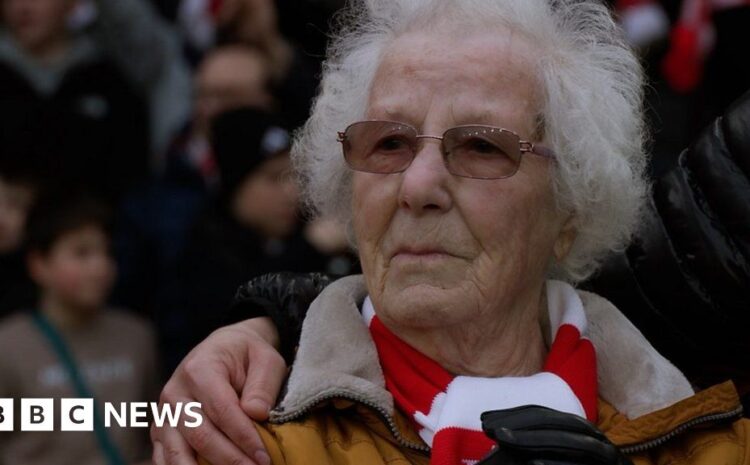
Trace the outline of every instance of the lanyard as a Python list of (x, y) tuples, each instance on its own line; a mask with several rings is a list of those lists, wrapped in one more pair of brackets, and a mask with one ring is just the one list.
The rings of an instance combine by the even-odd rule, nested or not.
[[(41, 312), (33, 312), (33, 320), (39, 330), (45, 337), (52, 347), (67, 371), (78, 397), (83, 398), (94, 398), (93, 393), (88, 387), (83, 377), (78, 368), (73, 356), (61, 335)], [(122, 458), (119, 451), (107, 432), (97, 410), (96, 405), (94, 405), (93, 417), (94, 431), (98, 445), (102, 452), (106, 457), (109, 465), (125, 465), (125, 461)]]

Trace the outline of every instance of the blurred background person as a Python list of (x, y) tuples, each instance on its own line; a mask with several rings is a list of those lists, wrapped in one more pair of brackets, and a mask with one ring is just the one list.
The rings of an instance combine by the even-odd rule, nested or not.
[[(325, 268), (325, 257), (306, 240), (302, 232), (303, 223), (299, 211), (299, 194), (291, 174), (289, 151), (290, 137), (275, 115), (255, 108), (242, 108), (223, 113), (212, 123), (211, 138), (220, 177), (220, 190), (196, 221), (189, 236), (186, 248), (175, 275), (173, 311), (184, 316), (185, 329), (173, 327), (166, 332), (183, 346), (172, 359), (174, 367), (193, 345), (224, 322), (218, 317), (230, 302), (235, 291), (248, 277), (281, 270), (313, 271)], [(176, 324), (179, 318), (169, 318)]]
[[(195, 56), (201, 56), (217, 44), (243, 44), (256, 50), (267, 60), (272, 93), (277, 103), (277, 110), (284, 124), (292, 129), (300, 126), (309, 116), (310, 105), (317, 88), (321, 52), (315, 57), (316, 52), (301, 48), (282, 33), (279, 27), (279, 15), (309, 21), (296, 7), (305, 6), (309, 2), (298, 2), (293, 5), (287, 3), (288, 10), (279, 12), (278, 6), (283, 6), (272, 0), (184, 0), (180, 5), (178, 17), (187, 38), (187, 43)], [(321, 39), (326, 36), (320, 32)]]
[(115, 266), (109, 248), (110, 217), (107, 207), (86, 195), (58, 195), (41, 200), (30, 213), (27, 226), (25, 256), (30, 275), (38, 288), (38, 299), (34, 307), (19, 309), (19, 313), (0, 321), (0, 396), (8, 398), (34, 397), (41, 398), (94, 398), (98, 416), (94, 421), (95, 432), (89, 433), (55, 431), (43, 434), (21, 431), (17, 423), (16, 431), (0, 435), (0, 463), (49, 464), (130, 464), (146, 459), (149, 451), (145, 429), (114, 427), (105, 429), (102, 422), (103, 402), (113, 403), (155, 400), (158, 378), (154, 334), (147, 323), (124, 312), (107, 308), (106, 302), (115, 274)]
[(132, 192), (124, 201), (120, 210), (119, 226), (115, 238), (115, 248), (120, 268), (120, 277), (116, 286), (114, 298), (116, 303), (138, 309), (161, 320), (160, 309), (173, 300), (174, 288), (168, 284), (179, 267), (189, 230), (199, 214), (219, 188), (220, 181), (214, 152), (209, 140), (212, 121), (219, 113), (239, 107), (251, 106), (267, 110), (273, 100), (268, 90), (268, 74), (265, 60), (256, 50), (243, 45), (227, 45), (216, 49), (207, 54), (195, 73), (195, 85), (191, 119), (174, 140), (166, 157), (165, 170), (147, 184)]
[(173, 144), (169, 155), (168, 175), (186, 171), (194, 176), (208, 189), (216, 187), (217, 181), (216, 161), (209, 140), (211, 123), (218, 114), (236, 108), (249, 106), (269, 110), (273, 104), (273, 98), (270, 92), (270, 74), (267, 61), (256, 49), (239, 44), (218, 47), (206, 54), (195, 73), (194, 86), (193, 115), (180, 136)]
[(76, 183), (86, 183), (108, 196), (119, 194), (129, 183), (146, 174), (148, 147), (145, 104), (123, 75), (101, 51), (91, 37), (71, 31), (68, 26), (68, 19), (77, 3), (72, 0), (2, 0), (2, 14), (5, 26), (0, 37), (0, 122), (5, 137), (27, 138), (29, 144), (46, 143), (45, 157), (40, 160), (44, 167)]
[[(23, 128), (30, 123), (45, 138), (60, 137), (75, 149), (87, 148), (110, 163), (120, 162), (119, 177), (130, 180), (146, 173), (148, 168), (158, 165), (157, 154), (164, 151), (168, 142), (188, 117), (190, 105), (190, 74), (181, 53), (180, 39), (172, 28), (144, 0), (125, 0), (114, 2), (99, 0), (2, 0), (2, 38), (0, 42), (0, 61), (3, 65), (2, 111)], [(29, 102), (36, 104), (28, 107), (26, 118), (20, 118), (25, 113), (13, 114)], [(55, 135), (52, 130), (63, 124), (65, 117), (72, 120)], [(75, 130), (83, 142), (66, 133)], [(39, 113), (48, 117), (45, 121)]]

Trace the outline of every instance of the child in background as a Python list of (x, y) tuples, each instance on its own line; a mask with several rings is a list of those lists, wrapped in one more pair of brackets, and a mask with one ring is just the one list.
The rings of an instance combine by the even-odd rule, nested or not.
[[(57, 413), (60, 398), (95, 398), (95, 410), (101, 421), (104, 401), (113, 403), (156, 400), (157, 388), (155, 340), (148, 324), (128, 314), (106, 308), (106, 303), (115, 275), (115, 266), (110, 252), (109, 213), (98, 201), (81, 196), (42, 200), (29, 214), (26, 232), (26, 261), (30, 276), (39, 288), (37, 308), (7, 318), (0, 323), (0, 398), (14, 398), (20, 409), (20, 398), (54, 398)], [(53, 432), (21, 432), (17, 414), (15, 432), (0, 432), (0, 464), (48, 465), (132, 464), (149, 457), (148, 429), (110, 427), (105, 429), (95, 423), (95, 432), (61, 432), (57, 421)]]

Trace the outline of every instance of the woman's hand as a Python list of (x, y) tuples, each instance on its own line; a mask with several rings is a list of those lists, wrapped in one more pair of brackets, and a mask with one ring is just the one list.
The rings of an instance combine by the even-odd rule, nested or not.
[(154, 447), (153, 458), (155, 465), (196, 465), (196, 454), (215, 464), (256, 465), (269, 465), (270, 460), (252, 422), (265, 420), (287, 373), (286, 364), (277, 351), (278, 334), (269, 317), (248, 320), (217, 330), (190, 352), (177, 368), (165, 386), (160, 397), (160, 403), (192, 402), (196, 401), (202, 403), (203, 421), (200, 427), (190, 428), (181, 425), (176, 428), (151, 426), (151, 436)]

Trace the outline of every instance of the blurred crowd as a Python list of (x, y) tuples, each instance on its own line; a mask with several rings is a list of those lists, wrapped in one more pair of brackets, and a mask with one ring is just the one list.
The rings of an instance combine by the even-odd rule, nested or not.
[[(222, 324), (221, 316), (241, 283), (271, 271), (322, 271), (336, 276), (355, 273), (358, 265), (347, 247), (346, 232), (330, 220), (306, 218), (292, 173), (289, 151), (292, 134), (306, 120), (316, 91), (331, 18), (344, 0), (0, 0), (0, 397), (94, 397), (100, 402), (156, 400), (159, 383), (194, 345)], [(629, 41), (640, 51), (650, 79), (647, 110), (652, 128), (652, 173), (658, 175), (690, 141), (694, 134), (750, 87), (750, 2), (745, 0), (611, 0)], [(42, 436), (0, 433), (0, 463), (104, 463), (133, 463), (148, 458), (147, 434), (115, 429), (71, 441), (63, 432)]]

